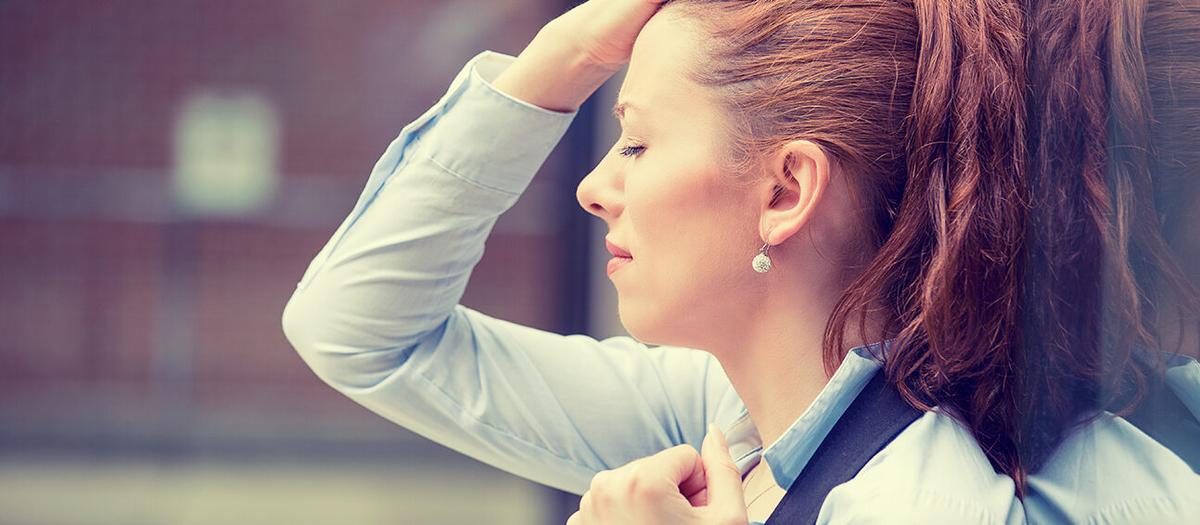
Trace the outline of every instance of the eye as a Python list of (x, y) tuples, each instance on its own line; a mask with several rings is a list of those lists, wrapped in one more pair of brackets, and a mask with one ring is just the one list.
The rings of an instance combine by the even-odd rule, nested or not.
[(626, 157), (631, 157), (635, 156), (646, 148), (643, 146), (637, 145), (639, 146), (624, 146), (619, 150), (619, 154)]

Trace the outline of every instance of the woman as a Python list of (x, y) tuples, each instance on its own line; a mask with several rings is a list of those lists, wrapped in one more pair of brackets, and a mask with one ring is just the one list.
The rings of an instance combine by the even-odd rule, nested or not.
[[(1009, 474), (1015, 466), (1012, 364), (1019, 283), (1015, 271), (1025, 199), (1019, 152), (1023, 113), (1021, 12), (1016, 2), (905, 2), (675, 0), (664, 7), (647, 0), (590, 0), (549, 23), (516, 59), (485, 51), (468, 63), (439, 103), (403, 130), (377, 164), (356, 207), (310, 265), (284, 311), (283, 328), (298, 352), (324, 381), (372, 410), (426, 437), (521, 476), (582, 495), (604, 472), (665, 450), (684, 458), (714, 422), (728, 446), (706, 454), (744, 479), (745, 499), (689, 493), (703, 507), (674, 507), (673, 521), (726, 522), (764, 521), (863, 387), (878, 374), (923, 414), (821, 501), (819, 523), (886, 521), (1017, 523), (1023, 519)], [(495, 218), (514, 203), (586, 98), (626, 62), (630, 65), (616, 110), (624, 129), (619, 143), (580, 184), (576, 196), (584, 209), (606, 221), (622, 322), (632, 336), (596, 340), (583, 335), (558, 335), (494, 318), (457, 304)], [(586, 511), (603, 505), (584, 496)]]
[[(1200, 242), (1194, 226), (1200, 223), (1200, 127), (1200, 4), (1169, 1), (1036, 0), (1029, 3), (1028, 82), (1030, 96), (1027, 169), (1032, 199), (1024, 248), (1023, 340), (1017, 371), (1022, 393), (1018, 402), (1019, 425), (1013, 430), (1021, 465), (1015, 472), (1029, 523), (1200, 523), (1200, 374), (1200, 364), (1193, 358), (1200, 350)], [(689, 463), (679, 454), (662, 454), (656, 461), (639, 462), (636, 473), (624, 466), (603, 480), (644, 477), (649, 465), (662, 475), (688, 471)], [(654, 508), (631, 498), (614, 506), (626, 515)], [(613, 513), (590, 511), (585, 516), (601, 523)], [(702, 464), (719, 464), (707, 456)]]

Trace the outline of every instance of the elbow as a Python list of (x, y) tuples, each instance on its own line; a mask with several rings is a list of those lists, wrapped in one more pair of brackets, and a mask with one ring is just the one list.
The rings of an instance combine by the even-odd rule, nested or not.
[[(344, 358), (340, 358), (329, 351), (332, 341), (329, 332), (330, 328), (322, 319), (329, 319), (329, 312), (324, 312), (311, 301), (302, 300), (299, 294), (294, 294), (283, 308), (281, 323), (284, 337), (292, 344), (292, 348), (319, 379), (336, 388), (342, 381)], [(336, 348), (353, 349), (352, 345), (343, 345)]]
[(302, 300), (297, 294), (292, 296), (284, 307), (281, 318), (281, 327), (285, 338), (299, 357), (314, 373), (322, 381), (335, 388), (343, 384), (345, 371), (340, 370), (340, 360), (319, 349), (324, 345), (321, 333), (325, 329), (319, 319), (327, 316), (321, 315), (320, 311), (309, 302)]
[(302, 301), (298, 299), (298, 295), (293, 295), (286, 304), (283, 310), (281, 320), (281, 328), (286, 340), (290, 343), (294, 350), (303, 357), (307, 354), (311, 354), (313, 345), (313, 328), (311, 309), (303, 305)]
[(281, 318), (281, 325), (284, 336), (304, 363), (309, 367), (318, 379), (335, 389), (348, 394), (370, 388), (396, 372), (404, 362), (405, 349), (397, 347), (369, 347), (359, 338), (346, 338), (347, 327), (330, 322), (337, 314), (321, 308), (314, 302), (301, 299), (294, 294), (284, 308)]

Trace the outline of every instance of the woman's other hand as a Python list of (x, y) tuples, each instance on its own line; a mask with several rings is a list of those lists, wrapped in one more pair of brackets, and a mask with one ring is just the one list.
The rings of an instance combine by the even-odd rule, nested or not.
[(574, 111), (602, 84), (629, 61), (633, 45), (643, 26), (667, 0), (588, 0), (545, 24), (517, 59), (492, 83), (496, 88), (514, 97), (547, 109), (564, 112)]
[(566, 525), (661, 524), (745, 525), (748, 521), (740, 474), (730, 455), (723, 434), (711, 424), (699, 454), (691, 445), (676, 446), (649, 457), (636, 460), (614, 470), (601, 471), (594, 476), (590, 488), (581, 499), (580, 509), (569, 518)]

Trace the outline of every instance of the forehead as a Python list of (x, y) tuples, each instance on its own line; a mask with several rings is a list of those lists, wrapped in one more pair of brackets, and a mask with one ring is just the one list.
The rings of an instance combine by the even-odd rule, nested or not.
[(708, 99), (707, 91), (691, 79), (690, 72), (700, 58), (698, 31), (690, 22), (668, 10), (662, 10), (647, 22), (634, 43), (628, 69), (623, 82), (614, 112), (628, 122), (651, 120), (656, 116), (694, 110), (700, 98)]

